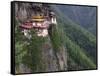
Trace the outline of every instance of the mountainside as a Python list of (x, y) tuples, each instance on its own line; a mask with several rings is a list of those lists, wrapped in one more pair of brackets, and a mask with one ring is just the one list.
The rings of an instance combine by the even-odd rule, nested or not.
[[(15, 59), (16, 57), (15, 62), (16, 73), (26, 73), (45, 72), (64, 71), (79, 70), (92, 69), (96, 69), (97, 67), (97, 49), (96, 36), (93, 34), (96, 34), (96, 13), (95, 15), (96, 8), (92, 9), (92, 7), (88, 7), (88, 8), (79, 6), (78, 5), (76, 9), (74, 6), (60, 5), (55, 5), (43, 4), (45, 5), (34, 3), (17, 3), (16, 1), (15, 6)], [(35, 32), (37, 32), (34, 30), (30, 30), (31, 38), (32, 39), (27, 39), (23, 34), (20, 29), (19, 26), (27, 20), (39, 13), (40, 13), (40, 10), (38, 9), (39, 12), (35, 12), (37, 9), (34, 8), (34, 5), (42, 6), (43, 7), (41, 9), (44, 14), (46, 12), (42, 9), (53, 10), (54, 13), (55, 11), (57, 21), (57, 25), (52, 27), (48, 29), (48, 33), (49, 33), (47, 37), (38, 37)], [(84, 17), (85, 16), (90, 16), (88, 17)]]
[(58, 11), (56, 12), (61, 12), (62, 15), (64, 15), (65, 19), (68, 19), (77, 24), (78, 24), (84, 28), (91, 32), (95, 35), (96, 35), (96, 8), (95, 7), (81, 6), (73, 6), (67, 5), (69, 6), (63, 5), (64, 6), (60, 5), (56, 5), (56, 7), (54, 4), (53, 8), (56, 8), (54, 9)]
[[(97, 58), (96, 39), (95, 35), (94, 35), (87, 30), (82, 27), (82, 26), (78, 24), (74, 21), (73, 21), (67, 17), (65, 16), (68, 15), (68, 13), (66, 12), (65, 11), (66, 15), (62, 13), (65, 13), (62, 11), (60, 11), (64, 9), (65, 6), (61, 6), (63, 7), (62, 9), (59, 5), (59, 8), (58, 5), (56, 6), (53, 5), (52, 8), (55, 10), (57, 17), (60, 28), (62, 27), (64, 32), (66, 36), (65, 35), (66, 41), (65, 39), (67, 48), (68, 51), (67, 52), (69, 57), (68, 58), (68, 70), (74, 70), (83, 69), (87, 69), (92, 68), (91, 66), (97, 67), (96, 66), (97, 63), (96, 58)], [(83, 12), (84, 6), (82, 10), (80, 6), (79, 10), (80, 8)], [(71, 6), (69, 6), (69, 9), (70, 9)], [(85, 21), (83, 21), (84, 23), (85, 25)], [(90, 20), (90, 24), (92, 23)], [(80, 19), (79, 22), (81, 22)], [(91, 10), (90, 8), (90, 10), (89, 13)], [(67, 10), (67, 12), (68, 11), (70, 10)], [(91, 65), (90, 67), (88, 66)], [(95, 27), (94, 29), (96, 29)], [(73, 14), (72, 15), (73, 17)], [(92, 28), (92, 25), (91, 26)], [(83, 55), (85, 56), (82, 56)], [(85, 60), (82, 60), (83, 59)]]

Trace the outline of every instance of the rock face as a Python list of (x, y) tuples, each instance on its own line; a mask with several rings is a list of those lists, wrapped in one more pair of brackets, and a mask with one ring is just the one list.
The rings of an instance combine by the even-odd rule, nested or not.
[(48, 40), (43, 44), (42, 52), (43, 56), (43, 60), (45, 60), (46, 66), (46, 70), (47, 72), (56, 71), (67, 70), (67, 64), (66, 51), (64, 47), (61, 47), (60, 51), (59, 52), (55, 52), (55, 50), (53, 48), (52, 43), (49, 37), (48, 36)]
[(42, 50), (43, 60), (45, 60), (45, 65), (47, 73), (49, 71), (58, 71), (58, 69), (57, 60), (54, 52), (51, 44), (50, 43), (50, 38), (47, 39), (49, 40), (45, 42), (42, 47), (43, 47)]
[[(19, 64), (19, 68), (16, 73), (27, 73), (42, 72), (47, 72), (58, 71), (62, 71), (67, 70), (67, 56), (66, 49), (63, 45), (59, 47), (59, 49), (55, 51), (55, 49), (52, 44), (52, 41), (50, 35), (48, 35), (45, 39), (44, 37), (45, 41), (45, 42), (42, 43), (40, 51), (41, 55), (40, 58), (43, 60), (38, 61), (40, 60), (36, 59), (37, 61), (38, 62), (42, 64), (41, 66), (43, 66), (43, 70), (42, 68), (41, 71), (39, 65), (41, 65), (37, 63), (36, 65), (37, 65), (37, 67), (36, 69), (34, 72), (31, 67), (24, 63)], [(22, 23), (26, 20), (30, 18), (32, 16), (38, 13), (41, 13), (39, 12), (35, 12), (35, 10), (37, 10), (32, 7), (36, 4), (28, 3), (17, 3), (16, 1), (15, 6), (15, 15), (17, 20), (21, 23)], [(45, 9), (49, 9), (50, 8), (48, 5), (48, 8), (45, 4), (45, 6), (41, 8)], [(32, 64), (35, 62), (33, 60), (32, 63), (29, 64)], [(36, 46), (33, 46), (33, 50), (35, 47)], [(35, 53), (33, 54), (32, 55), (32, 56), (36, 54)], [(42, 6), (40, 3), (39, 6)], [(42, 12), (46, 12), (44, 11), (42, 10)], [(32, 60), (32, 59), (33, 58), (29, 59)], [(36, 67), (36, 66), (34, 66), (32, 67)], [(28, 63), (28, 60), (27, 61)]]

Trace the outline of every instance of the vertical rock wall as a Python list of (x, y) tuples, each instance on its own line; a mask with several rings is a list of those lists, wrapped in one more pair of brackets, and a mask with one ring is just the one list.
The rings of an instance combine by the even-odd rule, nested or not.
[[(36, 72), (47, 72), (56, 71), (60, 71), (67, 70), (67, 59), (66, 48), (63, 46), (60, 47), (58, 52), (55, 52), (54, 47), (53, 49), (52, 43), (50, 39), (50, 37), (49, 35), (46, 39), (45, 37), (46, 41), (42, 44), (41, 52), (42, 56), (41, 58), (43, 59), (43, 63), (45, 70), (39, 71), (41, 70), (36, 70)], [(33, 8), (34, 4), (28, 3), (15, 3), (15, 14), (16, 18), (20, 23), (25, 21), (30, 18), (32, 18), (30, 17), (36, 14), (35, 10), (37, 10)], [(20, 73), (24, 73), (25, 72), (26, 73), (30, 73), (34, 71), (30, 70), (30, 68), (23, 64), (26, 64), (24, 63), (20, 63), (22, 64), (18, 66), (21, 67), (19, 69)], [(43, 6), (45, 7), (41, 7), (45, 9), (46, 6)], [(45, 11), (42, 10), (42, 12), (46, 13), (45, 12)], [(49, 6), (48, 9), (50, 8)], [(34, 47), (33, 48), (34, 50)]]

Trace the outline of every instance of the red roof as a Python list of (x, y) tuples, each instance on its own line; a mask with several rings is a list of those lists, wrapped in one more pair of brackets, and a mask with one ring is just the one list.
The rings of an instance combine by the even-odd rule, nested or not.
[(35, 28), (44, 29), (48, 28), (48, 24), (38, 23), (35, 22), (33, 26), (33, 23), (29, 22), (27, 22), (23, 24), (20, 26), (22, 29), (30, 29)]
[(33, 28), (32, 23), (31, 23), (25, 22), (27, 23), (22, 24), (20, 27), (24, 29), (29, 29)]

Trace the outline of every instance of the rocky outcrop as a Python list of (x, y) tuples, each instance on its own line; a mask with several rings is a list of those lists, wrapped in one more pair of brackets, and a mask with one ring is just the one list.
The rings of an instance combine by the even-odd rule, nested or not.
[(55, 50), (53, 48), (52, 43), (49, 37), (48, 36), (48, 40), (43, 44), (42, 52), (43, 56), (43, 60), (45, 60), (46, 66), (46, 71), (48, 72), (52, 71), (56, 71), (67, 70), (67, 62), (66, 55), (66, 51), (64, 47), (61, 48), (59, 52), (55, 52)]
[[(39, 58), (34, 60), (36, 60), (40, 62), (42, 67), (44, 68), (42, 69), (39, 68), (40, 64), (37, 63), (36, 65), (38, 66), (33, 66), (29, 67), (31, 66), (25, 65), (28, 63), (23, 63), (19, 64), (19, 68), (17, 71), (17, 74), (19, 69), (20, 72), (21, 73), (29, 73), (33, 72), (31, 73), (36, 72), (47, 72), (58, 71), (62, 71), (67, 70), (67, 54), (66, 49), (63, 45), (58, 48), (60, 49), (56, 50), (55, 50), (52, 44), (52, 41), (50, 35), (49, 35), (45, 38), (44, 38), (45, 40), (40, 47), (41, 48), (39, 53), (41, 53), (41, 57)], [(37, 10), (33, 8), (34, 4), (28, 3), (15, 3), (15, 15), (17, 20), (21, 23), (28, 19), (32, 16), (36, 14), (35, 10)], [(37, 67), (36, 68), (36, 69), (34, 72), (31, 67)], [(36, 47), (32, 44), (33, 45), (32, 49), (33, 49)], [(43, 60), (39, 61), (40, 58)], [(32, 64), (35, 62), (33, 61), (31, 62), (34, 62), (30, 64)], [(44, 5), (44, 9), (46, 9), (45, 7)], [(42, 12), (46, 12), (44, 11), (42, 10)], [(32, 55), (36, 55), (34, 54), (36, 53), (32, 54)], [(29, 60), (32, 60), (32, 56), (31, 59)], [(36, 50), (35, 50), (36, 52), (38, 51)], [(26, 60), (27, 62), (29, 61), (27, 60)], [(50, 8), (49, 6), (48, 9)], [(30, 40), (29, 42), (31, 42)]]

